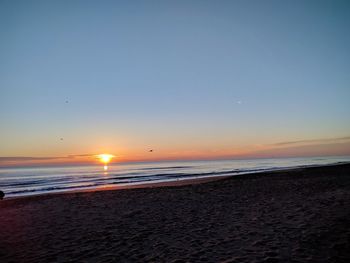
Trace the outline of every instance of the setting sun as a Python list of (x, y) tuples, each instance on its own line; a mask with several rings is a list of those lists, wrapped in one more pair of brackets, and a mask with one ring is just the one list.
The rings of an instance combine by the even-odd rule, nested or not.
[(115, 157), (114, 155), (108, 154), (100, 154), (96, 156), (102, 163), (107, 164), (110, 162), (113, 157)]

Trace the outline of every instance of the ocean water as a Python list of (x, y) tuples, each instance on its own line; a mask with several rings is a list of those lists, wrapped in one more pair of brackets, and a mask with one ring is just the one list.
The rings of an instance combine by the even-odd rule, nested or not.
[(76, 190), (81, 190), (114, 186), (123, 186), (148, 183), (172, 181), (208, 177), (214, 177), (252, 173), (257, 173), (265, 171), (270, 171), (301, 167), (315, 166), (333, 164), (346, 162), (350, 162), (350, 157), (319, 157), (315, 158), (287, 158), (265, 159), (235, 160), (191, 161), (180, 161), (143, 163), (123, 164), (112, 164), (108, 166), (108, 170), (104, 172), (103, 165), (95, 166), (71, 166), (49, 167), (13, 168), (0, 168), (0, 190), (4, 191), (7, 197), (30, 195)]

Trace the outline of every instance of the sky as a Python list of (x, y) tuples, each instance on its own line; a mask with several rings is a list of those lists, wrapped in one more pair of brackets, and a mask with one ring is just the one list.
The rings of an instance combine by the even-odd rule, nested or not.
[(132, 161), (303, 156), (350, 155), (350, 2), (337, 0), (243, 1), (66, 1), (34, 1), (0, 0), (0, 166), (9, 164), (91, 162), (95, 154), (110, 153), (115, 155), (115, 161)]

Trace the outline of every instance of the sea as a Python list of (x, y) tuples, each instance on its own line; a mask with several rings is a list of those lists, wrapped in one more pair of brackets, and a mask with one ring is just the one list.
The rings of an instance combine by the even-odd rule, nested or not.
[(0, 188), (6, 195), (6, 197), (14, 197), (70, 191), (81, 191), (91, 189), (106, 188), (116, 186), (120, 186), (127, 187), (132, 185), (153, 183), (158, 182), (167, 182), (200, 178), (212, 177), (233, 176), (242, 174), (259, 173), (267, 171), (273, 171), (298, 168), (345, 163), (350, 163), (350, 156), (341, 157), (285, 158), (233, 160), (180, 161), (155, 162), (139, 163), (110, 164), (106, 171), (103, 165), (68, 166), (46, 167), (30, 167), (0, 168)]

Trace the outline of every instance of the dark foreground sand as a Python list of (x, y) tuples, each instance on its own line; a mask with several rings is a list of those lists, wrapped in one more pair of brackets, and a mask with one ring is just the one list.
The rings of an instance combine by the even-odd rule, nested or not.
[(248, 175), (207, 183), (183, 186), (80, 193), (41, 196), (0, 201), (0, 262), (176, 262), (346, 262), (350, 262), (350, 164), (330, 167), (314, 168), (285, 172)]

